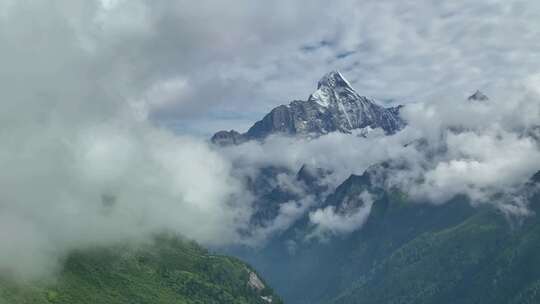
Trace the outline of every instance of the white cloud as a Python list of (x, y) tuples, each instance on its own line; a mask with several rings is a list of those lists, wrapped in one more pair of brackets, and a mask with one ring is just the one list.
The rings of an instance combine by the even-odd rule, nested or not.
[(263, 245), (275, 235), (285, 231), (292, 226), (295, 222), (301, 218), (316, 204), (316, 200), (314, 196), (305, 194), (301, 199), (294, 201), (288, 201), (279, 205), (279, 211), (275, 218), (270, 219), (262, 226), (253, 228), (249, 236), (243, 240), (246, 245), (257, 246)]
[(468, 194), (475, 202), (484, 201), (497, 192), (503, 192), (524, 183), (536, 172), (540, 169), (540, 151), (537, 143), (528, 137), (522, 138), (515, 134), (503, 132), (487, 132), (483, 134), (477, 134), (472, 132), (456, 134), (448, 133), (446, 141), (446, 153), (438, 160), (434, 162), (422, 173), (424, 181), (418, 186), (413, 185), (414, 181), (408, 181), (403, 184), (411, 187), (409, 192), (414, 195), (427, 197), (431, 201), (443, 203), (447, 201), (457, 194)]
[(361, 228), (369, 216), (373, 203), (373, 199), (370, 193), (364, 190), (357, 198), (348, 198), (349, 200), (353, 200), (353, 202), (343, 202), (356, 205), (352, 208), (347, 206), (340, 207), (347, 209), (340, 212), (335, 206), (330, 206), (310, 212), (309, 216), (310, 222), (316, 225), (315, 229), (309, 237), (313, 237), (324, 238), (331, 234), (337, 235), (350, 233)]
[[(231, 164), (201, 140), (183, 136), (175, 136), (169, 131), (157, 128), (143, 117), (137, 116), (132, 101), (145, 96), (161, 105), (182, 92), (184, 82), (170, 80), (155, 87), (153, 81), (141, 80), (154, 75), (143, 61), (139, 62), (129, 57), (142, 46), (130, 40), (135, 38), (130, 23), (123, 24), (129, 31), (115, 27), (102, 27), (93, 17), (99, 16), (101, 8), (94, 2), (57, 1), (53, 3), (13, 3), (0, 20), (0, 56), (2, 92), (0, 120), (1, 164), (0, 183), (0, 207), (2, 211), (0, 228), (0, 273), (20, 279), (34, 278), (49, 275), (55, 270), (58, 262), (72, 249), (106, 245), (124, 241), (145, 241), (153, 234), (167, 231), (188, 237), (208, 245), (220, 245), (239, 241), (237, 231), (248, 222), (251, 203), (245, 199), (243, 185), (231, 175)], [(125, 2), (120, 2), (109, 11), (120, 10)], [(79, 16), (82, 10), (90, 16)]]

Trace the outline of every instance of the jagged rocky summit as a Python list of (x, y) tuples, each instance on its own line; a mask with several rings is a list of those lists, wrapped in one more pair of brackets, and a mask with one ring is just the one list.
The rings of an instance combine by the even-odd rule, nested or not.
[(468, 100), (471, 101), (478, 101), (485, 102), (489, 100), (488, 96), (486, 95), (482, 92), (478, 90), (475, 93), (468, 97)]
[(354, 130), (366, 128), (380, 128), (387, 134), (394, 134), (406, 125), (399, 115), (400, 106), (387, 108), (378, 104), (373, 100), (358, 94), (340, 72), (333, 71), (323, 76), (318, 83), (317, 90), (306, 100), (296, 100), (287, 105), (281, 105), (275, 108), (262, 119), (254, 124), (247, 132), (243, 134), (233, 130), (229, 131), (218, 131), (211, 139), (213, 143), (220, 145), (229, 145), (238, 144), (251, 140), (262, 140), (273, 134), (291, 135), (305, 137), (317, 137), (332, 132), (350, 133)]

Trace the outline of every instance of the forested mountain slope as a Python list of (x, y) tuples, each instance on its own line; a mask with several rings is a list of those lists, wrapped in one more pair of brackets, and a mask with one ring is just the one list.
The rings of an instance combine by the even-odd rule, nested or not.
[(212, 255), (194, 243), (168, 237), (159, 237), (153, 244), (140, 247), (122, 246), (73, 252), (65, 261), (63, 269), (55, 280), (38, 283), (15, 284), (11, 280), (3, 279), (0, 283), (0, 304), (44, 304), (57, 303), (119, 304), (131, 303), (144, 304), (167, 303), (190, 304), (247, 304), (282, 303), (264, 284), (250, 267), (234, 258)]

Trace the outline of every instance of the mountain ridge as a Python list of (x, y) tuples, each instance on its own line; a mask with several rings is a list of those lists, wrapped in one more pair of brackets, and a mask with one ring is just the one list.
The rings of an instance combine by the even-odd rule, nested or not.
[(355, 130), (366, 128), (380, 128), (387, 134), (393, 134), (402, 129), (406, 123), (399, 117), (399, 110), (401, 106), (386, 108), (378, 104), (373, 100), (357, 93), (339, 71), (331, 71), (323, 76), (318, 82), (316, 91), (311, 94), (307, 100), (295, 100), (286, 105), (280, 105), (274, 108), (260, 120), (256, 122), (246, 133), (240, 133), (234, 130), (216, 132), (211, 139), (212, 143), (220, 145), (235, 145), (252, 140), (263, 140), (269, 136), (275, 134), (313, 138), (333, 132), (351, 133)]

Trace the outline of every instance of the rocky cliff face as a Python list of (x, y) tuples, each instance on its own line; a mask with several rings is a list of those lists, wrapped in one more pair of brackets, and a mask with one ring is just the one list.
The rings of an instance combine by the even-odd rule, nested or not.
[(212, 143), (217, 144), (222, 146), (231, 145), (237, 145), (242, 143), (247, 140), (243, 137), (245, 136), (234, 130), (229, 130), (231, 131), (220, 131), (214, 134), (211, 139)]
[(377, 104), (374, 100), (359, 95), (339, 72), (334, 71), (325, 75), (318, 83), (317, 89), (306, 101), (298, 100), (294, 101), (287, 105), (281, 105), (275, 108), (261, 120), (257, 122), (245, 133), (241, 134), (233, 130), (229, 131), (221, 131), (212, 136), (212, 143), (223, 145), (238, 144), (250, 140), (263, 140), (268, 136), (274, 134), (290, 135), (308, 137), (317, 137), (332, 132), (350, 133), (354, 130), (366, 128), (379, 128), (388, 134), (392, 134), (403, 128), (404, 122), (399, 116), (399, 107), (387, 108)]

